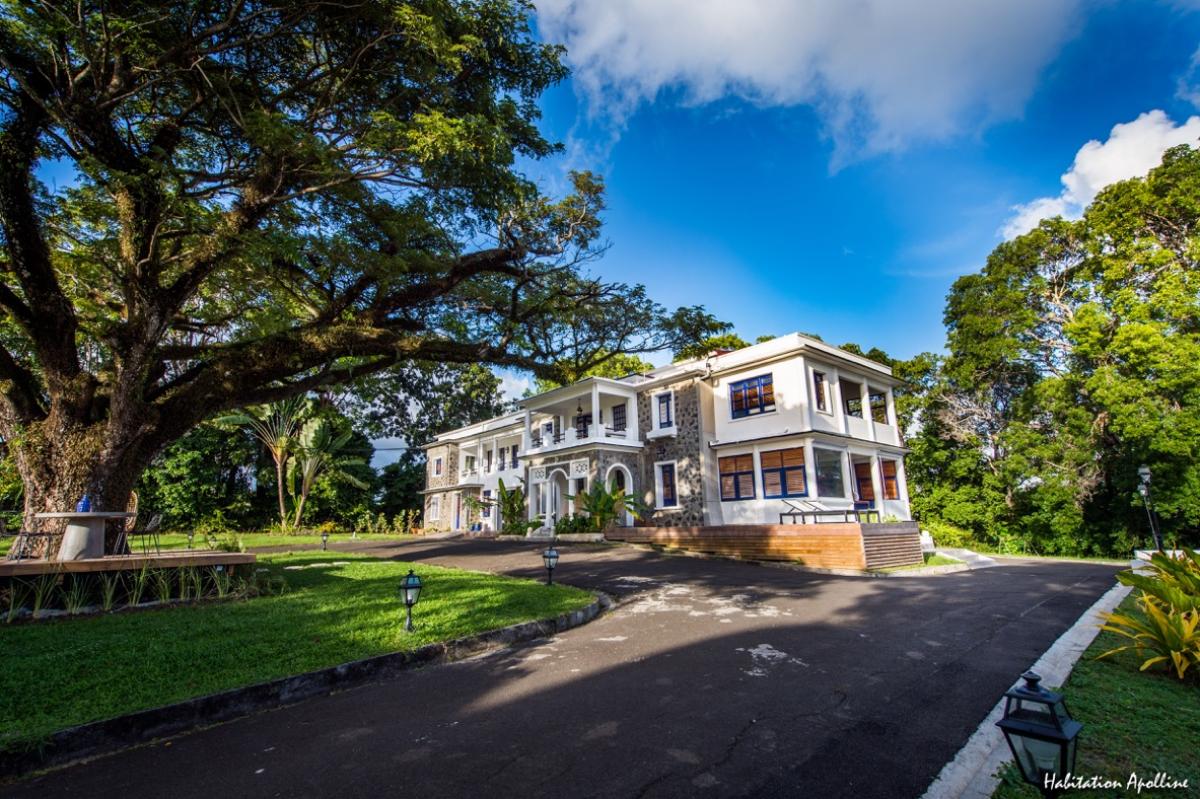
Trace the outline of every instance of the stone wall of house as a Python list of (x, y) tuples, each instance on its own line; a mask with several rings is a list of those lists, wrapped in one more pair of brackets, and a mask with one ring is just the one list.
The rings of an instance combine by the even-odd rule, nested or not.
[[(433, 490), (452, 487), (458, 484), (459, 449), (457, 444), (448, 443), (428, 448), (426, 452), (427, 460), (426, 489)], [(443, 472), (441, 476), (434, 476), (434, 467), (435, 461), (440, 456), (443, 461)]]
[[(426, 531), (448, 531), (453, 523), (452, 511), (454, 499), (456, 492), (447, 490), (448, 491), (436, 491), (425, 494), (424, 499), (422, 528)], [(438, 519), (431, 518), (431, 509), (435, 497), (439, 498), (440, 504)]]
[[(639, 426), (645, 445), (641, 459), (638, 487), (648, 504), (654, 505), (656, 480), (654, 469), (657, 462), (674, 460), (676, 464), (676, 480), (679, 508), (657, 510), (643, 522), (657, 526), (698, 526), (704, 524), (704, 484), (703, 465), (701, 461), (702, 431), (700, 382), (693, 377), (681, 382), (639, 394), (638, 399)], [(666, 390), (674, 390), (676, 435), (650, 439), (646, 433), (652, 430), (652, 396)]]
[(590, 480), (604, 480), (610, 469), (614, 464), (620, 464), (626, 467), (634, 484), (626, 486), (626, 491), (640, 495), (643, 485), (641, 473), (642, 467), (642, 458), (638, 453), (626, 451), (598, 450), (592, 460), (592, 466), (590, 474)]
[[(424, 518), (423, 528), (428, 531), (451, 531), (454, 527), (456, 507), (460, 501), (463, 503), (460, 515), (459, 529), (467, 529), (480, 520), (478, 510), (473, 510), (467, 502), (467, 498), (480, 498), (480, 491), (479, 487), (467, 487), (460, 489), (433, 490), (424, 495)], [(430, 509), (434, 495), (440, 498), (441, 506), (438, 520), (429, 520)]]

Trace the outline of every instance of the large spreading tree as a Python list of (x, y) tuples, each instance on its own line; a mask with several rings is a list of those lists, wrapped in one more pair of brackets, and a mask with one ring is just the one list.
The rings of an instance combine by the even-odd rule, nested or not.
[(677, 347), (721, 329), (698, 307), (666, 312), (636, 286), (602, 283), (585, 270), (596, 253), (603, 188), (591, 174), (574, 175), (574, 194), (558, 200), (545, 197), (519, 170), (519, 161), (546, 157), (556, 150), (537, 130), (539, 94), (566, 75), (559, 47), (538, 41), (529, 28), (530, 4), (508, 0), (330, 3), (217, 0), (167, 4), (3, 0), (0, 17), (0, 434), (25, 483), (25, 513), (69, 508), (86, 492), (98, 508), (121, 508), (138, 475), (162, 449), (204, 419), (232, 408), (278, 400), (415, 361), (506, 365), (554, 379), (564, 363), (578, 371), (619, 354)]
[(1139, 464), (1152, 467), (1154, 496), (1168, 539), (1194, 546), (1200, 529), (1200, 151), (1184, 145), (1167, 151), (1161, 164), (1144, 177), (1115, 183), (1100, 193), (1079, 220), (1046, 219), (1035, 230), (997, 247), (980, 272), (956, 280), (946, 303), (949, 357), (917, 369), (912, 361), (905, 367), (922, 392), (919, 429), (910, 441), (909, 473), (917, 511), (971, 528), (981, 539), (1035, 551), (1072, 554), (1127, 554), (1132, 547), (1150, 543), (1146, 512), (1137, 490)]

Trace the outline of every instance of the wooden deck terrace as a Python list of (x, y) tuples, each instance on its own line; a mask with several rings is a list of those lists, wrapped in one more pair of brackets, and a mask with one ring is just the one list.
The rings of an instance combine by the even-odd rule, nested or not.
[(605, 532), (606, 539), (754, 560), (788, 561), (813, 567), (865, 571), (890, 567), (921, 564), (923, 560), (918, 525), (914, 522), (878, 523), (825, 522), (805, 524), (724, 525), (705, 527), (647, 527), (617, 528)]
[(236, 553), (217, 551), (168, 550), (160, 553), (147, 554), (119, 555), (64, 561), (38, 559), (0, 560), (0, 578), (34, 576), (51, 573), (91, 573), (121, 571), (136, 571), (145, 567), (156, 568), (205, 567), (221, 566), (232, 567), (256, 563), (257, 557), (254, 553)]

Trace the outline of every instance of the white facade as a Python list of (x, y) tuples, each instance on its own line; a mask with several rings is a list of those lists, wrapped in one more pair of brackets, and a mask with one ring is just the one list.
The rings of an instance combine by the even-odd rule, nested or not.
[[(619, 472), (622, 485), (683, 524), (777, 524), (793, 502), (824, 510), (871, 509), (883, 520), (911, 518), (893, 390), (897, 383), (886, 366), (796, 333), (738, 350), (675, 364), (620, 379), (592, 378), (521, 401), (517, 412), (441, 435), (429, 445), (432, 454), (455, 460), (452, 479), (436, 475), (431, 457), (427, 495), (445, 495), (438, 508), (441, 529), (466, 529), (470, 515), (462, 510), (465, 496), (494, 497), (501, 478), (509, 488), (521, 483), (531, 499), (527, 514), (548, 524), (576, 510), (566, 497), (587, 489), (590, 480), (610, 480)], [(676, 506), (662, 502), (673, 488), (662, 484), (662, 463), (678, 463), (671, 471)], [(469, 523), (485, 530), (497, 527), (495, 511)], [(685, 499), (704, 511), (684, 509)], [(686, 463), (700, 463), (700, 469), (684, 469)]]

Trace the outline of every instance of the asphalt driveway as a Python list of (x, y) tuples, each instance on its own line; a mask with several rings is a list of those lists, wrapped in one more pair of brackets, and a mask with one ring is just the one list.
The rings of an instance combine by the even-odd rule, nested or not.
[[(921, 578), (873, 579), (817, 575), (792, 569), (672, 555), (625, 547), (564, 546), (556, 580), (607, 592), (621, 603), (598, 621), (548, 640), (461, 662), (413, 671), (393, 681), (349, 690), (48, 774), (7, 788), (11, 796), (232, 797), (522, 796), (621, 797), (698, 796), (917, 797), (969, 736), (1007, 687), (1112, 584), (1116, 567), (1085, 563), (1007, 560), (994, 569)], [(531, 576), (542, 576), (537, 548), (523, 542), (433, 541), (367, 549), (381, 555)]]

